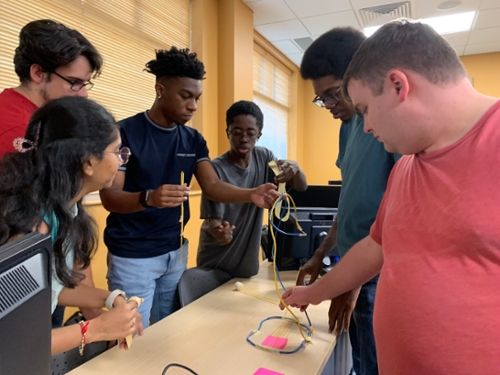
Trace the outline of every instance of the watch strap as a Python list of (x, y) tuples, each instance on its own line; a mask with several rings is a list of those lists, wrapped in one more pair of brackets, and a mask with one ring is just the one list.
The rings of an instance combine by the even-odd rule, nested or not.
[(145, 190), (140, 192), (139, 201), (142, 206), (146, 208), (153, 207), (149, 205), (148, 206), (147, 200), (148, 202), (149, 195), (151, 190)]
[(113, 307), (114, 300), (119, 296), (123, 296), (125, 300), (127, 300), (125, 292), (119, 289), (116, 289), (112, 291), (106, 299), (105, 302), (105, 307), (109, 310), (111, 310)]

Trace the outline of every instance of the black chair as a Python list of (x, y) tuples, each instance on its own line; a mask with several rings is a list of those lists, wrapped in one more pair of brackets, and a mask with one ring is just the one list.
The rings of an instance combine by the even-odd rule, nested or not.
[(178, 286), (178, 290), (181, 307), (183, 307), (194, 301), (211, 291), (223, 284), (232, 278), (230, 275), (223, 271), (216, 269), (212, 269), (204, 267), (196, 267), (185, 270), (180, 279)]
[[(69, 350), (52, 356), (52, 375), (63, 375), (102, 353), (108, 349), (109, 342), (105, 341), (100, 341), (85, 345), (83, 356), (80, 356), (78, 347)], [(66, 326), (77, 323), (84, 318), (79, 311), (78, 311), (68, 319), (64, 325)]]

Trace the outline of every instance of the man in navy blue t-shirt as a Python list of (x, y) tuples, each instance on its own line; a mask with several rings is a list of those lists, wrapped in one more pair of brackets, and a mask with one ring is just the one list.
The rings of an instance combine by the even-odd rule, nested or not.
[[(337, 216), (328, 234), (309, 262), (303, 266), (298, 279), (298, 284), (303, 284), (305, 275), (311, 274), (311, 282), (315, 281), (322, 266), (322, 260), (336, 244), (342, 257), (354, 244), (368, 235), (386, 188), (389, 175), (395, 163), (400, 156), (386, 152), (383, 143), (378, 142), (372, 135), (364, 132), (363, 114), (356, 114), (352, 103), (345, 101), (340, 90), (345, 72), (354, 54), (365, 39), (362, 33), (352, 28), (334, 28), (318, 38), (305, 52), (300, 69), (303, 78), (311, 80), (316, 96), (313, 101), (317, 105), (328, 110), (334, 118), (342, 120), (339, 136), (339, 153), (336, 164), (341, 171), (342, 185)], [(375, 345), (372, 323), (377, 277), (360, 288), (341, 295), (332, 300), (329, 315), (329, 327), (332, 332), (335, 328), (338, 336), (343, 329), (349, 332), (352, 347), (354, 372), (358, 375), (378, 375)]]
[(187, 49), (181, 50), (174, 48), (156, 51), (156, 59), (146, 63), (146, 71), (156, 76), (156, 98), (151, 109), (121, 121), (121, 131), (122, 145), (130, 148), (132, 154), (128, 163), (121, 167), (111, 188), (99, 192), (104, 206), (110, 212), (103, 239), (108, 248), (108, 285), (111, 290), (123, 290), (128, 296), (137, 295), (145, 300), (139, 308), (145, 327), (158, 321), (179, 308), (177, 289), (178, 281), (187, 264), (188, 241), (181, 236), (181, 214), (183, 210), (183, 225), (190, 219), (188, 197), (190, 180), (194, 174), (205, 195), (216, 201), (227, 203), (252, 202), (262, 207), (269, 207), (279, 195), (274, 184), (266, 184), (253, 189), (242, 189), (220, 181), (210, 162), (206, 141), (198, 131), (185, 125), (193, 116), (202, 93), (201, 82), (205, 74), (203, 63)]

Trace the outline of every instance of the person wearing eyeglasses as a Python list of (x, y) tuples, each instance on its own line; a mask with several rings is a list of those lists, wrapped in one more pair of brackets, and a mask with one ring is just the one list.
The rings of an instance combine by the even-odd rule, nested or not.
[(152, 108), (120, 121), (123, 146), (129, 147), (132, 153), (129, 164), (121, 166), (111, 188), (99, 191), (104, 207), (110, 212), (103, 237), (108, 250), (108, 286), (110, 290), (119, 289), (130, 295), (139, 295), (145, 300), (139, 308), (145, 327), (162, 319), (180, 308), (177, 288), (179, 280), (187, 265), (188, 241), (181, 229), (188, 223), (190, 216), (188, 200), (191, 180), (195, 177), (204, 193), (211, 199), (228, 203), (242, 203), (251, 202), (262, 207), (270, 207), (279, 196), (275, 185), (270, 183), (243, 189), (224, 182), (219, 179), (210, 161), (206, 140), (195, 128), (186, 125), (196, 112), (202, 92), (202, 81), (205, 75), (204, 66), (195, 53), (174, 46), (167, 50), (157, 50), (155, 59), (146, 63), (146, 71), (155, 76), (155, 97)]
[[(261, 135), (264, 124), (264, 117), (262, 111), (255, 103), (248, 101), (237, 101), (226, 111), (226, 132), (230, 146), (230, 150), (212, 160), (212, 164), (217, 174), (221, 180), (240, 187), (252, 188), (272, 180), (277, 183), (287, 183), (299, 192), (307, 189), (306, 177), (296, 161), (290, 160), (278, 160), (271, 150), (256, 145)], [(197, 258), (197, 266), (220, 269), (233, 277), (241, 277), (248, 278), (258, 273), (259, 265), (259, 253), (264, 209), (249, 203), (233, 204), (225, 204), (213, 201), (202, 193), (201, 210), (201, 216), (204, 220), (201, 227)], [(276, 161), (282, 172), (277, 176), (269, 178), (270, 174), (274, 176), (268, 165), (269, 161)]]
[[(342, 258), (351, 247), (368, 234), (373, 223), (386, 188), (389, 175), (400, 155), (387, 152), (381, 143), (372, 136), (364, 132), (364, 121), (363, 114), (357, 114), (352, 103), (344, 99), (341, 88), (344, 74), (354, 54), (366, 38), (361, 32), (351, 28), (335, 28), (320, 36), (305, 52), (300, 69), (303, 79), (311, 80), (316, 96), (313, 100), (314, 104), (329, 111), (335, 119), (341, 119), (339, 135), (339, 152), (336, 163), (341, 171), (342, 179), (342, 191), (340, 196), (337, 216), (325, 239), (315, 252), (313, 256), (300, 271), (297, 284), (302, 285), (306, 276), (310, 274), (310, 283), (314, 283), (323, 265), (322, 262), (336, 244)], [(378, 276), (363, 286), (332, 299), (329, 314), (329, 330), (339, 335), (343, 332), (349, 332), (352, 347), (353, 369), (357, 375), (371, 375), (378, 374), (376, 353), (372, 322), (373, 309)]]
[[(101, 290), (81, 283), (82, 271), (74, 268), (74, 264), (82, 264), (84, 268), (88, 268), (97, 248), (98, 233), (94, 220), (88, 215), (82, 202), (83, 197), (89, 193), (111, 185), (120, 166), (128, 161), (131, 151), (120, 147), (121, 143), (118, 125), (113, 117), (106, 109), (89, 99), (67, 96), (49, 102), (34, 113), (23, 137), (15, 140), (16, 152), (6, 154), (0, 160), (0, 245), (14, 240), (27, 233), (38, 232), (50, 235), (52, 240), (51, 301), (51, 311), (55, 311), (57, 305), (70, 306), (85, 306), (99, 310), (105, 306), (110, 310), (83, 322), (62, 327), (53, 327), (51, 338), (51, 351), (52, 355), (77, 347), (84, 353), (85, 345), (93, 342), (119, 340), (121, 348), (127, 348), (125, 338), (136, 333), (142, 334), (141, 317), (137, 310), (137, 300), (128, 301), (124, 292)], [(9, 290), (9, 282), (1, 281), (2, 303), (5, 289)]]
[(93, 86), (91, 79), (99, 75), (103, 64), (102, 57), (93, 45), (77, 30), (71, 29), (60, 23), (46, 19), (29, 22), (21, 30), (19, 36), (19, 44), (15, 51), (14, 60), (15, 71), (21, 83), (17, 87), (4, 89), (0, 95), (0, 156), (9, 151), (14, 151), (12, 142), (15, 138), (23, 136), (30, 118), (35, 111), (50, 100), (66, 96), (79, 96), (86, 97)]
[[(93, 84), (90, 79), (99, 75), (103, 64), (102, 57), (93, 45), (79, 32), (53, 20), (43, 19), (30, 22), (21, 29), (19, 36), (19, 44), (15, 51), (14, 60), (14, 67), (20, 81), (20, 86), (4, 89), (0, 94), (0, 158), (6, 153), (15, 151), (13, 144), (14, 138), (23, 137), (31, 117), (37, 109), (51, 100), (66, 96), (77, 96), (86, 97)], [(53, 327), (62, 326), (64, 314), (64, 307), (58, 306), (53, 315)], [(86, 319), (91, 319), (102, 313), (102, 309), (92, 309), (81, 307), (81, 311)], [(89, 286), (94, 286), (91, 267), (81, 270), (85, 277), (81, 282)]]

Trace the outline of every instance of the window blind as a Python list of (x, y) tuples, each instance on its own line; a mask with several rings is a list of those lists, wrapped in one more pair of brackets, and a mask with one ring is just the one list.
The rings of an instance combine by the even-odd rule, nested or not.
[(80, 31), (100, 52), (104, 61), (102, 75), (94, 80), (95, 85), (88, 96), (103, 105), (119, 120), (149, 108), (154, 101), (154, 76), (143, 71), (146, 62), (155, 58), (154, 49), (167, 49), (174, 45), (180, 48), (190, 47), (191, 13), (190, 0), (26, 0), (20, 1), (0, 0), (0, 77), (0, 89), (17, 86), (19, 82), (13, 64), (14, 51), (18, 44), (19, 31), (26, 23), (38, 19), (46, 18), (55, 20)]
[(254, 101), (261, 109), (264, 115), (264, 123), (263, 134), (259, 141), (259, 145), (268, 148), (280, 159), (286, 159), (287, 155), (290, 97), (289, 93), (290, 85), (291, 71), (270, 56), (259, 46), (255, 45), (253, 64), (253, 87)]

